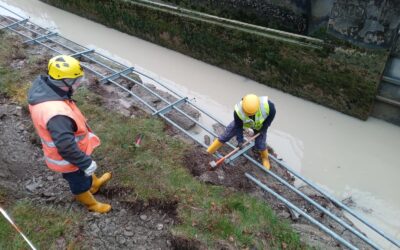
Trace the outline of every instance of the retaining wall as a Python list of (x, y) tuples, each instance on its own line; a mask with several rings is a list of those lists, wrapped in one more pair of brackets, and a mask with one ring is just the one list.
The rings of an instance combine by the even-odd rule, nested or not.
[(400, 57), (400, 34), (398, 34), (396, 38), (395, 42), (393, 46), (392, 52), (393, 56), (398, 57)]
[(310, 0), (254, 0), (250, 1), (246, 0), (217, 0), (213, 1), (207, 0), (162, 0), (165, 2), (175, 4), (179, 6), (196, 10), (223, 17), (272, 28), (283, 30), (300, 34), (305, 34), (307, 31), (307, 21), (310, 5)]

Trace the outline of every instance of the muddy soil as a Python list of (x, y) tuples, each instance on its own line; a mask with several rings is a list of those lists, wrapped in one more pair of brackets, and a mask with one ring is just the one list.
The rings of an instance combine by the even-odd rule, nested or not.
[[(75, 211), (85, 211), (85, 208), (74, 201), (67, 184), (60, 175), (52, 172), (45, 166), (42, 153), (28, 114), (26, 108), (19, 106), (3, 96), (0, 101), (0, 185), (14, 192), (17, 196), (26, 198), (37, 204)], [(95, 213), (85, 213), (84, 227), (81, 231), (82, 237), (91, 240), (88, 246), (94, 249), (168, 249), (189, 246), (196, 248), (202, 248), (194, 242), (185, 242), (185, 239), (173, 239), (169, 231), (170, 226), (176, 223), (175, 217), (174, 204), (159, 204), (155, 202), (151, 204), (128, 204), (119, 200), (115, 190), (105, 189), (95, 196), (100, 200), (112, 203), (113, 209), (111, 213), (101, 216)], [(184, 135), (175, 129), (169, 128), (168, 133), (194, 145), (191, 150), (187, 150), (185, 158), (186, 166), (197, 180), (213, 185), (222, 185), (246, 192), (265, 200), (276, 212), (280, 218), (288, 219), (292, 224), (294, 229), (299, 232), (303, 241), (310, 245), (323, 249), (341, 249), (338, 243), (315, 227), (310, 225), (304, 218), (298, 216), (275, 198), (264, 192), (245, 178), (244, 173), (248, 172), (288, 199), (314, 216), (324, 221), (329, 226), (362, 249), (369, 248), (342, 228), (273, 178), (244, 159), (239, 159), (233, 166), (225, 164), (213, 171), (209, 171), (209, 162), (215, 159), (205, 153), (205, 149), (196, 145)], [(108, 108), (129, 117), (146, 116), (151, 110), (136, 101), (125, 92), (110, 85), (100, 84), (97, 78), (89, 74), (84, 83), (89, 88), (102, 96), (101, 102)], [(331, 210), (344, 220), (343, 213), (330, 202), (307, 187), (303, 187), (304, 192)], [(293, 184), (294, 178), (275, 163), (271, 162), (273, 172), (288, 182)], [(31, 47), (28, 53), (39, 55), (43, 55), (43, 62), (49, 59), (51, 54), (39, 47)], [(16, 58), (10, 64), (20, 68), (24, 66), (26, 59)], [(183, 123), (189, 129), (193, 126), (191, 122), (178, 116), (171, 118)], [(153, 107), (162, 108), (162, 103), (158, 97), (151, 101)], [(164, 92), (156, 90), (162, 97), (171, 100), (175, 100)], [(60, 249), (66, 247), (62, 238), (59, 242)], [(143, 92), (139, 95), (144, 98), (153, 98)], [(127, 86), (131, 91), (135, 91), (135, 86)], [(199, 118), (193, 110), (192, 117)], [(151, 84), (146, 86), (154, 88)]]
[[(268, 205), (274, 209), (279, 217), (287, 220), (292, 224), (295, 231), (299, 232), (301, 239), (307, 244), (322, 249), (341, 249), (342, 247), (332, 238), (311, 224), (273, 196), (263, 191), (247, 179), (244, 174), (248, 173), (254, 176), (276, 192), (289, 200), (299, 207), (306, 211), (315, 218), (323, 223), (343, 237), (357, 246), (361, 249), (370, 249), (366, 244), (351, 234), (335, 221), (328, 217), (284, 185), (271, 175), (266, 173), (244, 158), (240, 158), (231, 164), (224, 164), (211, 171), (209, 163), (216, 159), (206, 153), (205, 149), (197, 144), (185, 134), (167, 123), (164, 130), (170, 135), (178, 138), (184, 141), (191, 146), (186, 152), (184, 161), (186, 166), (195, 178), (207, 184), (224, 186), (249, 193), (261, 199), (265, 200)], [(96, 78), (89, 78), (86, 84), (90, 90), (102, 96), (102, 102), (105, 107), (128, 117), (149, 116), (150, 109), (141, 104), (124, 91), (111, 85), (100, 84)], [(351, 225), (353, 224), (343, 216), (342, 211), (329, 201), (311, 188), (307, 186), (298, 188), (304, 193), (325, 208), (329, 208), (337, 216)], [(271, 168), (273, 173), (288, 183), (293, 184), (295, 179), (290, 173), (281, 167), (275, 162), (271, 162)], [(143, 92), (135, 92), (135, 86), (129, 86), (129, 89), (144, 99), (150, 100), (153, 106), (159, 108), (160, 99)], [(187, 242), (183, 239), (174, 239), (174, 242), (178, 242), (193, 247), (198, 247), (199, 245), (192, 242)], [(180, 125), (184, 124), (185, 120), (177, 114), (174, 118)], [(222, 133), (224, 128), (215, 124), (214, 129), (217, 134)], [(230, 147), (224, 146), (220, 150), (223, 155), (230, 151)], [(260, 161), (258, 154), (249, 150), (249, 155)], [(160, 95), (171, 101), (171, 97), (167, 97), (167, 93), (157, 90)], [(279, 158), (274, 152), (273, 148), (269, 148), (270, 153)], [(186, 127), (187, 131), (195, 125), (192, 124)], [(194, 112), (191, 116), (195, 118), (199, 116)], [(153, 85), (148, 84), (148, 86), (153, 89)], [(205, 144), (209, 140), (205, 137)], [(234, 138), (231, 143), (235, 144)], [(98, 71), (102, 71), (99, 67)]]
[[(0, 101), (0, 186), (12, 192), (16, 197), (28, 199), (37, 205), (81, 212), (85, 212), (85, 208), (76, 202), (74, 200), (64, 179), (58, 174), (51, 171), (45, 166), (41, 149), (36, 143), (36, 137), (28, 113), (21, 107), (10, 102), (3, 96)], [(174, 222), (173, 214), (175, 209), (162, 209), (156, 204), (141, 204), (134, 206), (120, 202), (116, 199), (108, 199), (112, 197), (106, 189), (95, 196), (100, 200), (106, 202), (112, 202), (113, 208), (111, 213), (104, 215), (100, 215), (96, 213), (84, 213), (84, 227), (81, 231), (81, 237), (92, 240), (85, 245), (94, 249), (171, 249), (173, 243), (168, 229)], [(57, 241), (60, 249), (66, 249), (66, 242), (61, 239)]]

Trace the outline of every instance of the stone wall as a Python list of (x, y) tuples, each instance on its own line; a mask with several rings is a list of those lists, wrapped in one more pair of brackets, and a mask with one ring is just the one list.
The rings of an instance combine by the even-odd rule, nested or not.
[(328, 29), (330, 33), (338, 37), (357, 43), (373, 47), (390, 47), (400, 24), (400, 0), (335, 0), (333, 6), (329, 22)]

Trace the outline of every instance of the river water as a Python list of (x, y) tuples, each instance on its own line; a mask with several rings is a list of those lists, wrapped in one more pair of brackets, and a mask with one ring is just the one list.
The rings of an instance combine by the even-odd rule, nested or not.
[[(400, 153), (400, 128), (391, 124), (371, 117), (365, 122), (263, 85), (249, 79), (153, 44), (42, 3), (36, 0), (0, 0), (1, 5), (11, 8), (24, 16), (29, 16), (34, 23), (56, 30), (63, 36), (87, 47), (96, 48), (98, 52), (111, 56), (126, 64), (140, 67), (154, 73), (183, 95), (195, 98), (198, 105), (205, 108), (227, 124), (232, 118), (233, 106), (245, 93), (255, 93), (259, 95), (268, 95), (277, 107), (277, 114), (268, 134), (268, 144), (272, 146), (281, 158), (304, 176), (332, 193), (339, 199), (352, 197), (356, 204), (354, 209), (369, 221), (381, 228), (395, 238), (400, 239)], [(385, 249), (397, 249), (377, 239)], [(365, 231), (374, 238), (372, 233)]]

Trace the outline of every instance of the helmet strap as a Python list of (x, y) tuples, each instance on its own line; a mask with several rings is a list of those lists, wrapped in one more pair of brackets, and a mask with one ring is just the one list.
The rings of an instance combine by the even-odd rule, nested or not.
[(68, 87), (68, 95), (71, 96), (72, 96), (73, 90), (72, 86), (75, 81), (71, 84), (68, 84), (65, 79), (61, 79), (61, 80), (64, 84), (64, 85)]

